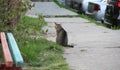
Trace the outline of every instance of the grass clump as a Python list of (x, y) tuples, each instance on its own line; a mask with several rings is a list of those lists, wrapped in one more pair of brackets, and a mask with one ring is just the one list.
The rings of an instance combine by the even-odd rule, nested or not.
[(112, 25), (99, 22), (98, 22), (92, 18), (91, 18), (84, 14), (80, 14), (79, 16), (88, 20), (91, 22), (97, 24), (95, 25), (106, 27), (111, 29), (116, 30), (120, 29), (120, 26), (112, 26)]
[[(62, 47), (61, 47), (54, 43), (50, 41), (48, 41), (42, 38), (38, 38), (40, 39), (30, 39), (28, 40), (29, 42), (23, 46), (21, 48), (20, 46), (21, 52), (22, 52), (25, 59), (29, 66), (46, 66), (50, 64), (50, 63), (54, 63), (54, 59), (55, 60), (59, 59), (61, 57), (60, 54), (62, 54)], [(57, 58), (58, 56), (59, 58)]]

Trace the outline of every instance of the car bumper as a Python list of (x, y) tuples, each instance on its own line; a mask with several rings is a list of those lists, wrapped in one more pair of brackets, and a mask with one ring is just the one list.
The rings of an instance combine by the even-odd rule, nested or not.
[(91, 12), (86, 11), (85, 14), (90, 17), (95, 18), (93, 19), (97, 20), (97, 16), (96, 18), (97, 12), (89, 13)]

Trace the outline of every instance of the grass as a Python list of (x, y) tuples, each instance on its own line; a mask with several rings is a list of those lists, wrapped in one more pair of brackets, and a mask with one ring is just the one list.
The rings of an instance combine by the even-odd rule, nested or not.
[[(65, 60), (62, 55), (63, 51), (62, 46), (56, 44), (56, 43), (49, 41), (42, 37), (41, 38), (42, 34), (43, 36), (41, 28), (46, 25), (46, 23), (41, 15), (40, 17), (39, 15), (39, 18), (32, 18), (28, 17), (24, 16), (26, 17), (21, 18), (19, 22), (19, 23), (15, 24), (17, 25), (11, 26), (6, 26), (4, 29), (2, 25), (0, 29), (3, 29), (0, 31), (6, 31), (4, 32), (10, 31), (12, 32), (17, 42), (20, 49), (20, 50), (25, 62), (25, 68), (24, 66), (23, 70), (70, 70)], [(3, 61), (1, 58), (0, 61)], [(36, 36), (34, 37), (31, 36)], [(38, 36), (37, 38), (35, 37)], [(0, 57), (2, 56), (1, 54)], [(1, 47), (0, 49), (1, 51)]]
[(69, 70), (69, 69), (66, 63), (65, 64), (65, 60), (62, 55), (63, 50), (62, 52), (62, 47), (54, 43), (55, 42), (48, 41), (42, 38), (38, 38), (40, 39), (33, 39), (29, 40), (28, 39), (29, 43), (21, 47), (20, 48), (25, 61), (27, 64), (29, 69), (30, 66), (34, 67), (38, 67), (40, 69), (45, 70), (43, 69), (47, 70), (45, 69), (50, 70)]
[(24, 46), (20, 47), (21, 51), (22, 52), (25, 59), (27, 63), (31, 66), (43, 66), (48, 64), (50, 63), (46, 63), (50, 60), (48, 59), (52, 60), (50, 62), (54, 59), (56, 59), (51, 57), (56, 57), (57, 56), (56, 53), (59, 54), (63, 53), (62, 52), (62, 50), (60, 46), (56, 45), (56, 44), (41, 38), (39, 39), (34, 39), (28, 40), (29, 42), (29, 44), (27, 44)]
[(106, 27), (107, 25), (96, 21), (93, 19), (84, 14), (80, 14), (79, 16), (90, 21), (91, 23), (95, 23), (97, 25)]
[(91, 23), (95, 23), (96, 25), (106, 27), (113, 30), (117, 30), (120, 29), (120, 26), (112, 26), (108, 24), (103, 24), (105, 23), (98, 22), (92, 18), (91, 18), (84, 14), (80, 14), (79, 16), (90, 21)]
[(68, 66), (65, 61), (65, 60), (62, 55), (63, 49), (62, 51), (62, 47), (53, 42), (52, 42), (40, 37), (38, 38), (32, 37), (30, 37), (34, 35), (35, 36), (41, 36), (42, 32), (41, 28), (46, 24), (46, 23), (41, 15), (40, 17), (39, 15), (39, 18), (36, 18), (24, 17), (24, 20), (20, 21), (20, 22), (14, 32), (15, 35), (17, 39), (18, 43), (20, 47), (21, 52), (26, 63), (26, 68), (25, 66), (24, 70), (35, 70), (36, 66), (38, 70), (70, 70)]

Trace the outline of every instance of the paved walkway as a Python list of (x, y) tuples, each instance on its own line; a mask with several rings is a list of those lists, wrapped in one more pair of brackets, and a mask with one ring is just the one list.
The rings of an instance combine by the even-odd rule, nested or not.
[(29, 12), (28, 10), (27, 15), (31, 16), (36, 15), (36, 16), (42, 14), (40, 15), (47, 16), (76, 16), (77, 14), (68, 10), (67, 10), (63, 8), (61, 8), (58, 6), (53, 2), (31, 2), (35, 4), (35, 8), (34, 6)]
[(47, 37), (45, 37), (49, 40), (55, 41), (56, 35), (55, 29), (54, 26), (54, 22), (56, 22), (62, 24), (62, 25), (67, 32), (68, 34), (69, 44), (73, 44), (76, 46), (73, 48), (65, 48), (64, 57), (65, 57), (67, 62), (71, 68), (71, 69), (76, 70), (120, 70), (120, 35), (120, 30), (113, 30), (100, 26), (98, 26), (93, 23), (88, 23), (90, 22), (86, 20), (81, 18), (45, 18), (45, 19), (48, 24), (44, 29), (48, 29)]
[[(56, 35), (56, 34), (55, 30), (54, 25), (55, 27), (54, 22), (56, 22), (62, 25), (65, 30), (66, 30), (68, 34), (69, 44), (73, 44), (75, 45), (74, 48), (67, 48), (63, 49), (65, 50), (63, 55), (67, 62), (71, 68), (71, 69), (76, 70), (120, 70), (120, 30), (113, 30), (100, 26), (95, 25), (94, 23), (90, 23), (90, 22), (84, 19), (80, 18), (75, 18), (77, 17), (72, 18), (66, 17), (60, 18), (60, 17), (58, 18), (45, 18), (45, 21), (49, 24), (43, 28), (45, 31), (48, 30), (46, 38), (50, 40), (55, 41)], [(36, 5), (40, 6), (35, 8), (37, 8), (37, 10), (32, 10), (33, 13), (29, 13), (28, 15), (32, 15), (36, 14), (38, 15), (42, 10), (43, 15), (48, 15), (50, 16), (56, 14), (56, 15), (60, 15), (60, 13), (64, 13), (67, 11), (65, 10), (56, 9), (59, 8), (54, 4), (50, 2), (51, 3), (44, 3), (46, 4), (41, 3), (37, 4)], [(45, 7), (41, 9), (42, 8), (39, 8), (44, 6), (48, 7), (46, 9)], [(54, 5), (49, 5), (47, 4), (52, 4)], [(71, 12), (71, 15), (73, 15), (76, 13), (72, 14)], [(55, 5), (54, 7), (51, 6)], [(68, 14), (67, 12), (66, 16)], [(55, 9), (52, 9), (53, 8)]]

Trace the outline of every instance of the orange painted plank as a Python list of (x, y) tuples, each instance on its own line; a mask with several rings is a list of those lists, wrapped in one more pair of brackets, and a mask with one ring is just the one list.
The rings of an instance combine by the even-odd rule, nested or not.
[(6, 33), (2, 32), (0, 34), (2, 47), (3, 52), (4, 56), (5, 63), (6, 67), (12, 67), (13, 66), (13, 62), (12, 58), (8, 45), (5, 34)]

